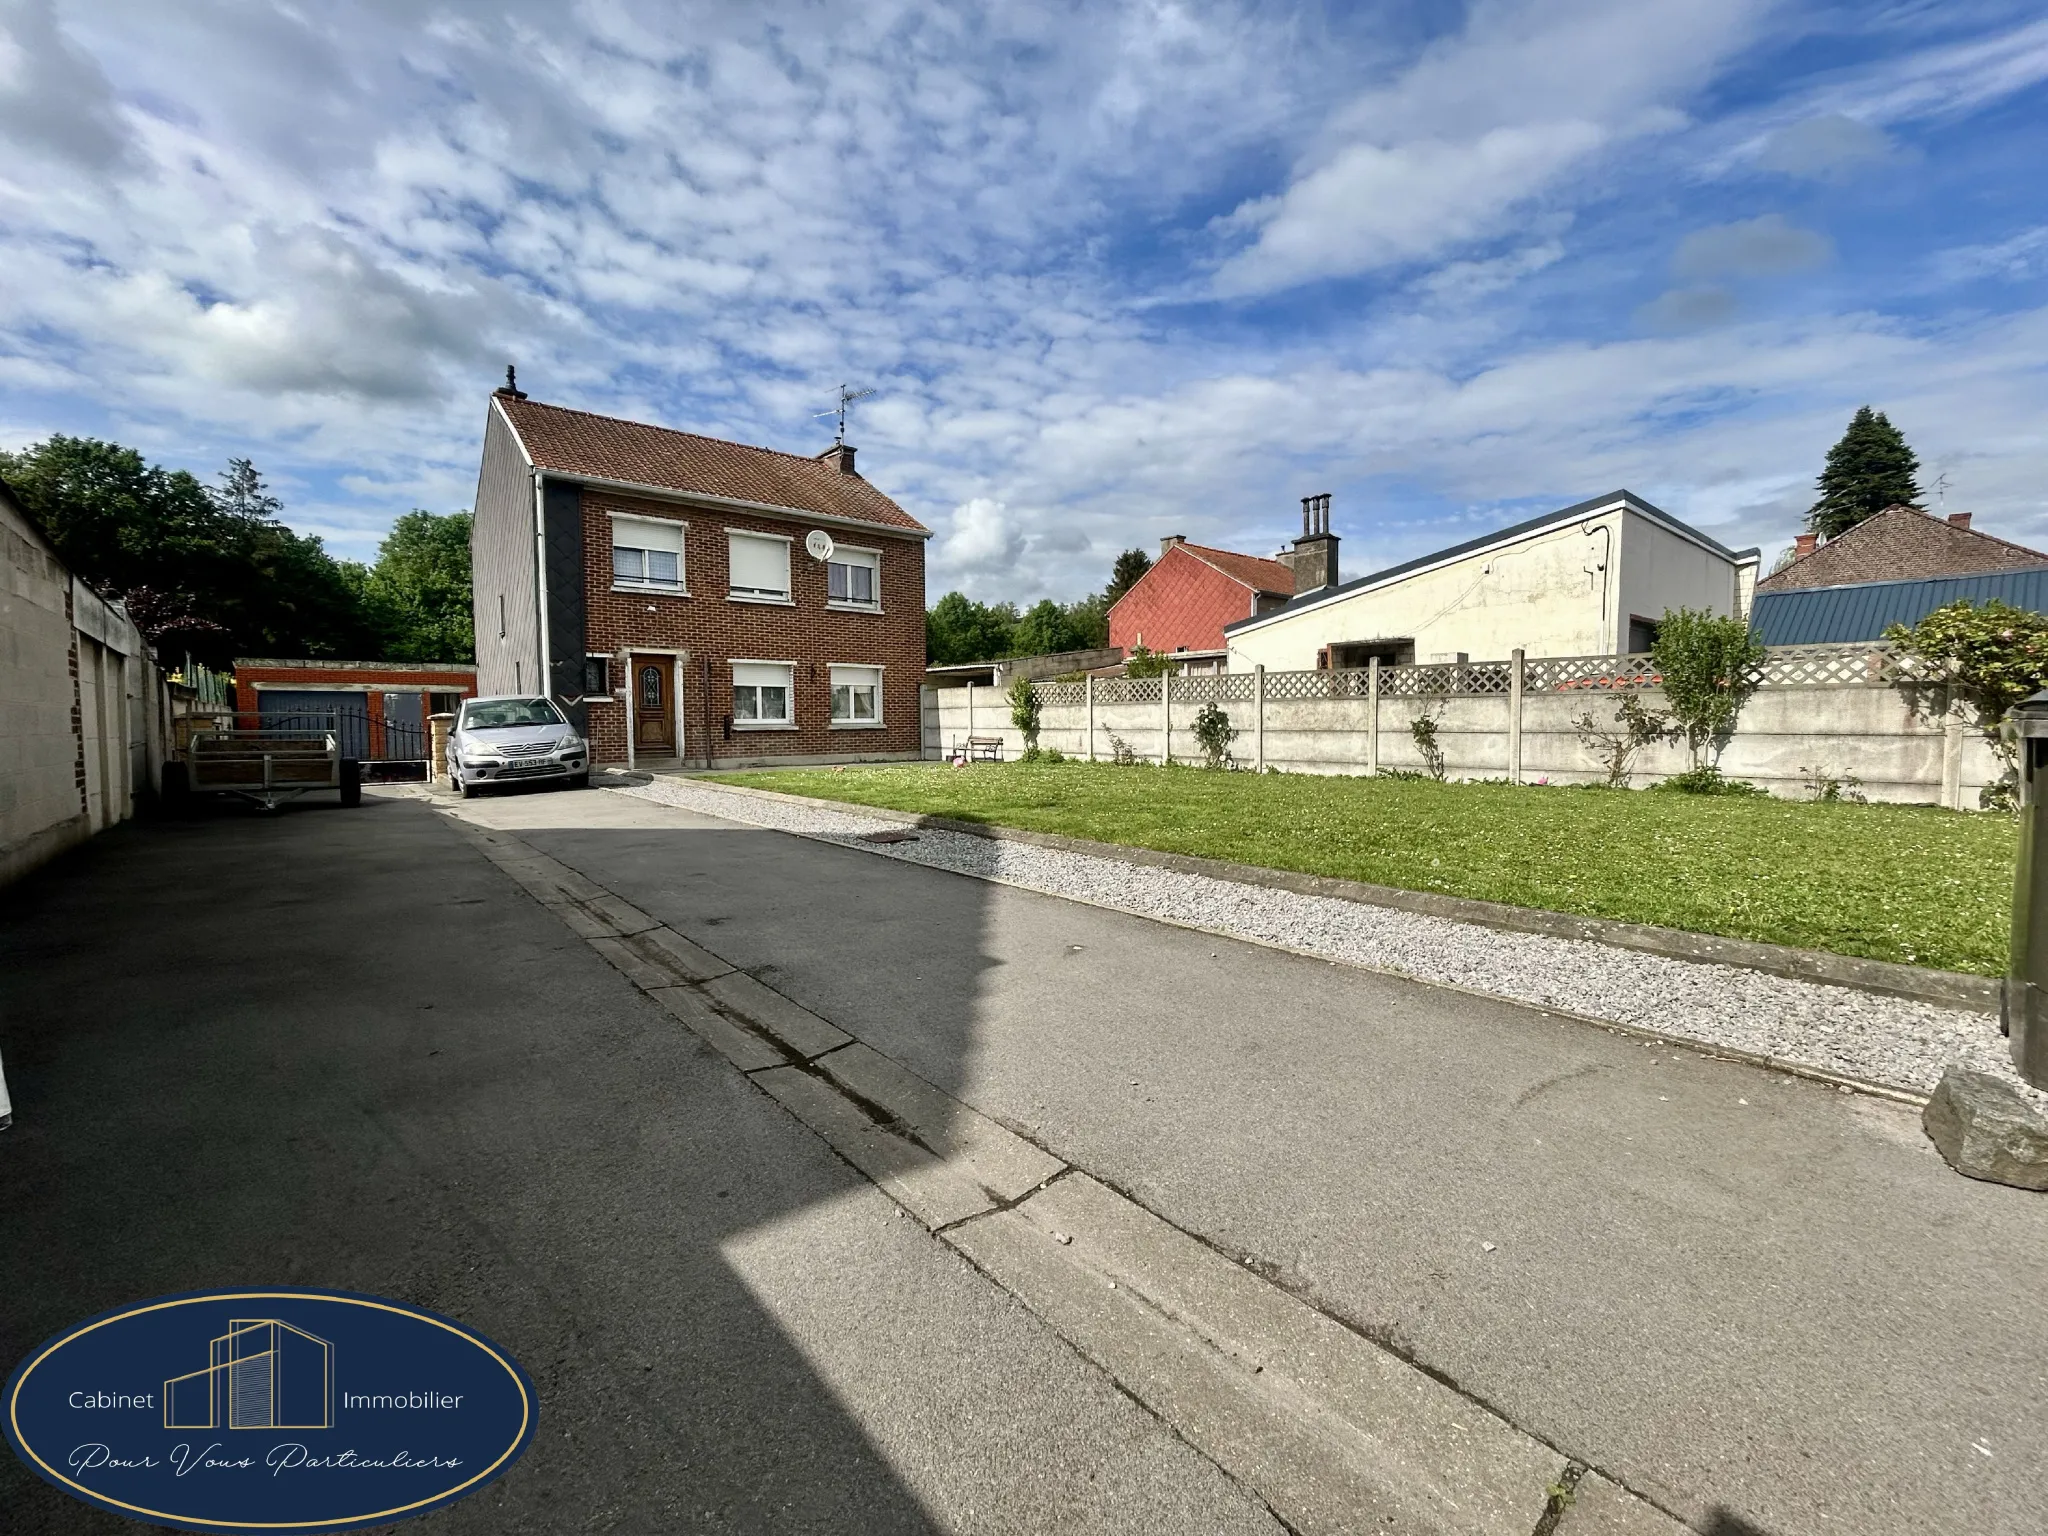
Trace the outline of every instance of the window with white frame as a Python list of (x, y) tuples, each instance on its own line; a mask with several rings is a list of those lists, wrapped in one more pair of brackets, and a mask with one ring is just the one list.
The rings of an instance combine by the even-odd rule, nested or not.
[(832, 724), (836, 726), (868, 726), (881, 724), (882, 669), (877, 667), (833, 665), (831, 669)]
[(684, 524), (672, 521), (614, 516), (612, 520), (613, 585), (636, 589), (681, 592), (684, 586)]
[(744, 598), (787, 601), (790, 594), (790, 543), (789, 539), (729, 530), (729, 589), (731, 595)]
[(736, 726), (792, 725), (793, 663), (734, 661), (732, 665), (733, 679), (733, 721)]
[(828, 601), (834, 605), (870, 608), (879, 606), (879, 552), (841, 547), (835, 550), (827, 567)]

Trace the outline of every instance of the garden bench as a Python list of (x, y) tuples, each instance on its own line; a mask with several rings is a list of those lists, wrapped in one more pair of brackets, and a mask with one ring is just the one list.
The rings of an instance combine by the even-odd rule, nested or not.
[(966, 751), (962, 755), (956, 738), (955, 756), (963, 755), (970, 760), (998, 762), (1003, 760), (1004, 741), (1000, 736), (972, 736), (966, 737)]

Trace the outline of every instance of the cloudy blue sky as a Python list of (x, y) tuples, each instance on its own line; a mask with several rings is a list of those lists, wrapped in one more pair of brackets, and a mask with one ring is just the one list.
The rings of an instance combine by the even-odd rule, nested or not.
[(821, 411), (842, 379), (878, 389), (851, 431), (867, 474), (935, 528), (931, 592), (1070, 597), (1102, 583), (1115, 550), (1172, 533), (1266, 553), (1297, 525), (1299, 496), (1328, 489), (1352, 573), (1623, 484), (1736, 545), (1787, 542), (1825, 450), (1858, 403), (1885, 408), (1980, 527), (2048, 545), (2048, 23), (2037, 4), (1968, 0), (1803, 4), (1742, 0), (1487, 0), (1471, 4), (798, 4), (177, 0), (0, 0), (0, 446), (63, 431), (109, 436), (205, 474), (247, 452), (286, 494), (292, 522), (363, 558), (398, 512), (468, 506), (486, 397), (510, 359), (536, 398), (807, 452), (829, 440)]

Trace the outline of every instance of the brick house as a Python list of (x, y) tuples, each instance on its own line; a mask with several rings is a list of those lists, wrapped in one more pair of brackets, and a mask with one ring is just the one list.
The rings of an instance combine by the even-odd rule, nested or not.
[(1891, 581), (1979, 575), (2030, 569), (2048, 565), (2048, 554), (1972, 529), (1970, 512), (1937, 517), (1915, 507), (1895, 506), (1878, 513), (1822, 544), (1811, 532), (1796, 537), (1793, 561), (1758, 582), (1758, 595), (1797, 589)]
[(1162, 540), (1160, 558), (1108, 610), (1110, 644), (1128, 655), (1140, 645), (1155, 653), (1179, 656), (1198, 669), (1205, 661), (1220, 670), (1225, 651), (1224, 624), (1273, 611), (1296, 594), (1296, 570), (1290, 563), (1192, 544), (1177, 534)]
[(812, 458), (539, 403), (513, 387), (509, 379), (489, 404), (471, 543), (480, 692), (487, 694), (547, 691), (591, 739), (596, 763), (688, 761), (728, 766), (916, 758), (921, 754), (920, 684), (924, 667), (924, 546), (931, 533), (855, 470), (855, 449), (840, 442)]

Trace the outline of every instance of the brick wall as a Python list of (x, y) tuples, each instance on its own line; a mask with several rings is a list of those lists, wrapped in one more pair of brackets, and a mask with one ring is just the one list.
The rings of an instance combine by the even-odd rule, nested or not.
[(475, 666), (358, 662), (289, 661), (265, 662), (237, 660), (234, 675), (236, 707), (241, 729), (256, 729), (260, 723), (256, 683), (279, 687), (360, 688), (371, 695), (367, 706), (373, 715), (381, 715), (381, 691), (388, 689), (458, 694), (468, 698), (479, 693)]
[(1219, 650), (1226, 646), (1222, 625), (1253, 616), (1253, 591), (1177, 546), (1167, 551), (1158, 563), (1115, 604), (1109, 615), (1111, 645), (1130, 653), (1141, 641), (1150, 651)]
[[(690, 653), (676, 664), (683, 716), (682, 755), (701, 759), (708, 726), (713, 760), (918, 755), (921, 749), (920, 690), (925, 662), (924, 540), (879, 529), (827, 528), (836, 543), (881, 551), (880, 613), (826, 608), (826, 566), (803, 551), (809, 524), (585, 490), (583, 501), (588, 652), (609, 655), (612, 698), (588, 701), (589, 730), (597, 763), (626, 761), (624, 655), (636, 646)], [(613, 591), (611, 511), (684, 523), (684, 595)], [(728, 599), (728, 528), (793, 537), (790, 566), (792, 607)], [(793, 730), (725, 730), (731, 710), (731, 658), (794, 662)], [(883, 667), (883, 723), (879, 729), (830, 725), (830, 667), (834, 664)]]

